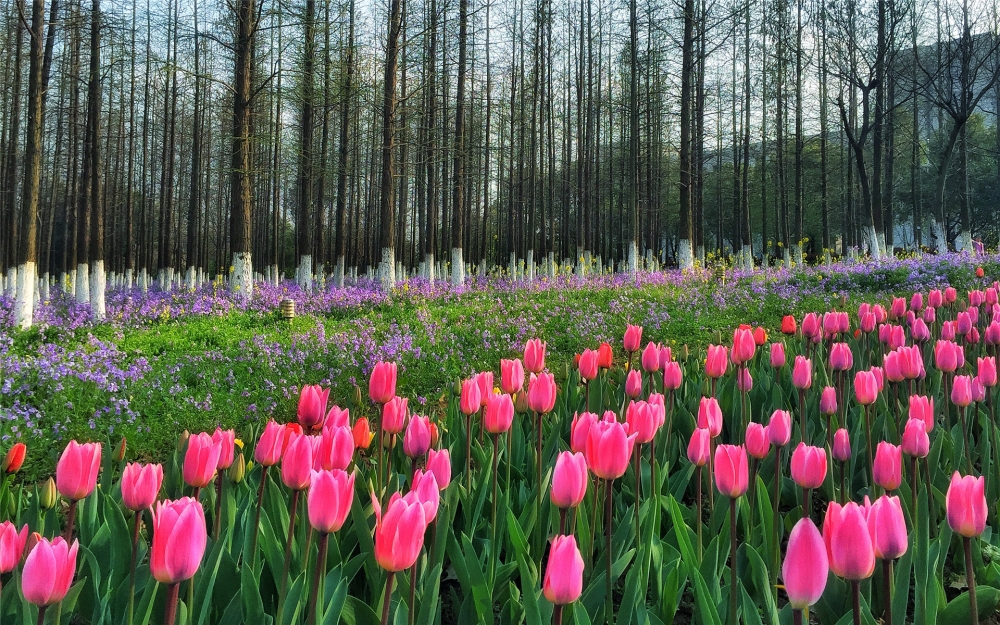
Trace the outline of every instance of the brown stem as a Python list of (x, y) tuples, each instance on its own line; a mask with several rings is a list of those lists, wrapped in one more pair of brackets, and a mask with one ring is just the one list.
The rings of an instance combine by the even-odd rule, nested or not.
[(253, 554), (253, 565), (256, 566), (257, 550), (257, 545), (259, 530), (261, 512), (267, 478), (268, 465), (262, 466), (261, 481), (258, 490), (254, 527), (252, 539), (251, 553)]
[(317, 603), (321, 581), (325, 575), (325, 565), (327, 557), (328, 539), (330, 535), (324, 532), (320, 534), (319, 545), (319, 551), (317, 559), (309, 602), (309, 612), (308, 621), (309, 625), (316, 625), (318, 617), (318, 610)]
[(730, 610), (729, 621), (732, 625), (737, 625), (738, 621), (737, 610), (737, 559), (736, 555), (737, 547), (736, 518), (737, 515), (736, 498), (730, 498), (730, 557), (731, 579), (729, 610)]
[(851, 580), (852, 593), (853, 613), (854, 625), (861, 625), (860, 594), (860, 580)]
[(388, 570), (386, 583), (383, 609), (381, 621), (381, 625), (387, 625), (388, 623), (392, 592), (392, 587), (394, 572)]
[(563, 605), (555, 605), (553, 612), (553, 625), (561, 625), (562, 623)]
[[(166, 602), (165, 602), (163, 622), (164, 625), (174, 625), (176, 617), (180, 586), (177, 582), (168, 586)], [(40, 618), (41, 616), (41, 612), (45, 607), (40, 608)], [(41, 618), (38, 624), (42, 624)]]
[(67, 523), (64, 532), (64, 536), (63, 536), (67, 543), (71, 543), (74, 530), (76, 512), (78, 501), (76, 500), (70, 500), (67, 516)]
[(605, 613), (607, 625), (613, 625), (614, 621), (613, 616), (612, 583), (612, 527), (613, 480), (606, 480), (605, 522), (606, 548), (606, 588)]
[(223, 474), (219, 473), (216, 478), (216, 495), (215, 518), (215, 522), (213, 534), (213, 539), (217, 541), (220, 537), (221, 527), (222, 498), (223, 488)]
[(964, 537), (964, 546), (967, 576), (967, 582), (969, 590), (971, 623), (975, 625), (979, 624), (978, 606), (977, 602), (974, 569), (972, 558), (971, 537)]
[(414, 625), (416, 613), (415, 606), (415, 594), (417, 570), (417, 564), (415, 561), (409, 570), (410, 576), (409, 603), (408, 618), (408, 625)]
[(891, 599), (892, 601), (892, 576), (891, 572), (892, 564), (892, 560), (883, 560), (882, 564), (883, 572), (883, 625), (892, 625), (893, 621)]

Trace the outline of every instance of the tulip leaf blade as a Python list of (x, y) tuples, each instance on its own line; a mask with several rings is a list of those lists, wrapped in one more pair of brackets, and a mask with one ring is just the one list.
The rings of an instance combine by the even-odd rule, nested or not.
[[(962, 593), (948, 603), (938, 616), (938, 622), (942, 625), (965, 625), (972, 622), (971, 617), (970, 597), (968, 591)], [(1000, 602), (1000, 590), (989, 586), (977, 586), (976, 595), (980, 619), (986, 619), (995, 612)]]

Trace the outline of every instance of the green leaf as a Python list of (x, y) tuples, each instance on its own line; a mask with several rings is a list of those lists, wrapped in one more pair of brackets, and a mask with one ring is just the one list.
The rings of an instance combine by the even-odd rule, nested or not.
[(282, 623), (297, 623), (298, 615), (301, 609), (301, 598), (306, 575), (302, 573), (295, 577), (295, 578), (287, 592), (282, 612)]
[[(938, 620), (943, 625), (966, 625), (971, 622), (971, 616), (970, 597), (968, 592), (964, 592), (948, 603), (939, 615)], [(978, 611), (980, 620), (984, 620), (996, 612), (997, 607), (1000, 602), (1000, 590), (989, 586), (978, 586), (976, 592)]]
[(341, 620), (347, 625), (380, 625), (380, 620), (371, 607), (353, 596), (347, 596), (341, 616)]

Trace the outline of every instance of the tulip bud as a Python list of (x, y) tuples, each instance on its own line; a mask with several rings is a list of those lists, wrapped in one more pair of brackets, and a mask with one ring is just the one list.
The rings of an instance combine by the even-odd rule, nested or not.
[(758, 460), (762, 460), (767, 457), (770, 449), (770, 442), (767, 435), (767, 428), (756, 422), (750, 422), (747, 427), (745, 437), (746, 445), (748, 453), (754, 458)]
[(946, 510), (948, 522), (953, 531), (966, 538), (978, 536), (985, 530), (987, 513), (987, 505), (984, 490), (985, 486), (984, 477), (962, 476), (956, 471), (953, 475), (946, 496)]
[(22, 441), (14, 444), (5, 456), (0, 466), (4, 473), (10, 474), (17, 473), (23, 464), (26, 454), (26, 446)]
[(827, 550), (823, 538), (810, 518), (804, 517), (797, 522), (789, 536), (786, 555), (782, 565), (782, 576), (790, 604), (797, 610), (804, 610), (818, 601), (826, 587), (829, 569)]
[(811, 489), (819, 488), (825, 480), (827, 469), (826, 449), (807, 445), (801, 441), (792, 454), (791, 467), (791, 474), (794, 482), (802, 488)]
[(177, 447), (177, 453), (183, 453), (186, 448), (188, 441), (190, 437), (190, 433), (186, 428), (181, 434), (178, 440)]
[(780, 343), (772, 343), (770, 349), (770, 365), (775, 368), (780, 368), (784, 366), (786, 362), (786, 358), (784, 344)]
[(812, 383), (812, 364), (810, 360), (799, 354), (795, 359), (792, 377), (793, 385), (798, 389), (802, 390), (810, 388)]
[(767, 429), (768, 438), (773, 445), (780, 447), (787, 445), (791, 437), (791, 415), (787, 411), (779, 410), (775, 410), (772, 414)]
[(49, 477), (42, 487), (39, 493), (39, 503), (42, 508), (47, 510), (53, 508), (57, 500), (57, 492), (55, 480), (51, 477)]
[(743, 446), (727, 445), (723, 444), (716, 447), (714, 462), (715, 482), (717, 488), (722, 495), (731, 498), (737, 498), (743, 495), (748, 487), (748, 463), (746, 450)]
[(353, 388), (353, 404), (352, 408), (357, 409), (361, 408), (362, 402), (362, 392), (359, 386), (356, 383)]
[(901, 447), (904, 453), (914, 458), (921, 458), (926, 457), (929, 453), (929, 448), (930, 444), (929, 437), (926, 431), (926, 423), (920, 418), (914, 418), (912, 417), (907, 420), (904, 430)]
[(234, 484), (238, 484), (241, 483), (245, 476), (246, 466), (243, 453), (239, 452), (233, 464), (229, 468), (227, 472), (228, 479)]
[(820, 400), (820, 412), (825, 415), (835, 415), (838, 409), (837, 396), (836, 388), (828, 386), (823, 388)]
[(356, 449), (368, 449), (371, 443), (373, 435), (370, 429), (370, 423), (366, 417), (361, 417), (356, 422), (352, 430), (352, 433)]
[(127, 442), (125, 437), (122, 437), (118, 445), (115, 450), (114, 455), (114, 460), (119, 463), (124, 461), (126, 452)]
[(875, 483), (887, 491), (897, 490), (901, 483), (902, 447), (883, 441), (878, 444), (874, 460), (873, 477)]
[(700, 467), (704, 466), (708, 463), (710, 456), (710, 432), (704, 428), (697, 428), (692, 432), (687, 449), (687, 456), (690, 462), (696, 466)]
[(516, 393), (514, 397), (515, 407), (515, 411), (519, 413), (526, 413), (529, 409), (528, 399), (526, 391), (523, 390)]
[(848, 462), (851, 458), (852, 453), (851, 449), (849, 433), (845, 428), (841, 428), (836, 431), (834, 435), (833, 456), (839, 462)]
[(626, 377), (625, 391), (627, 396), (633, 399), (638, 398), (641, 393), (642, 387), (642, 376), (640, 370), (634, 369), (629, 371), (628, 375)]

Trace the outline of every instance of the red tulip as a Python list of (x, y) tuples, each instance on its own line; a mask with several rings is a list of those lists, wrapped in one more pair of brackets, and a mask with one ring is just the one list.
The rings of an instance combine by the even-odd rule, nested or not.
[(875, 554), (872, 539), (863, 510), (859, 505), (851, 501), (842, 507), (837, 502), (829, 502), (823, 528), (823, 536), (828, 552), (830, 567), (835, 574), (848, 580), (857, 581), (865, 579), (872, 575), (875, 565)]
[(506, 393), (512, 395), (522, 390), (524, 383), (524, 368), (520, 359), (511, 359), (513, 360), (501, 359), (501, 389)]
[(263, 466), (273, 466), (279, 462), (284, 448), (284, 437), (285, 427), (270, 419), (265, 425), (254, 451), (254, 456), (256, 461)]
[(701, 428), (696, 428), (692, 433), (687, 450), (687, 454), (689, 461), (696, 466), (705, 466), (708, 462), (710, 458), (710, 433), (707, 429)]
[(190, 436), (184, 460), (183, 473), (184, 482), (195, 488), (203, 488), (208, 485), (215, 476), (222, 450), (222, 441), (215, 442), (212, 436), (206, 433), (201, 433)]
[[(403, 444), (404, 454), (411, 459), (416, 459), (422, 457), (429, 450), (431, 443), (430, 421), (427, 416), (414, 415), (410, 420), (405, 432)], [(504, 395), (509, 400), (509, 396)]]
[(377, 362), (371, 373), (369, 383), (369, 397), (373, 402), (381, 404), (386, 404), (396, 395), (397, 373), (397, 365), (393, 362)]
[(4, 458), (0, 469), (7, 474), (17, 473), (23, 464), (26, 454), (26, 445), (22, 442), (17, 442), (8, 451)]
[(383, 568), (391, 572), (398, 572), (410, 568), (416, 561), (422, 547), (428, 523), (423, 503), (413, 498), (405, 499), (397, 492), (390, 497), (384, 514), (377, 499), (373, 494), (372, 499), (376, 520), (374, 543), (376, 561)]
[(768, 336), (767, 331), (762, 327), (758, 327), (753, 330), (754, 341), (757, 347), (761, 347), (767, 342)]
[(613, 480), (621, 477), (627, 470), (637, 436), (636, 432), (630, 434), (627, 425), (605, 418), (592, 424), (589, 431), (585, 455), (590, 469), (598, 478), (609, 480)]
[(175, 584), (193, 577), (200, 565), (207, 544), (207, 530), (203, 507), (198, 501), (190, 496), (173, 501), (160, 501), (153, 510), (153, 535), (150, 553), (150, 568), (154, 578), (160, 583)]
[(365, 417), (361, 417), (356, 422), (352, 430), (353, 441), (356, 449), (367, 449), (370, 445), (373, 436), (371, 432), (369, 420)]
[(679, 363), (675, 362), (668, 362), (664, 367), (664, 388), (671, 390), (677, 390), (682, 385), (683, 375)]
[(985, 486), (984, 477), (962, 476), (956, 471), (953, 475), (946, 496), (946, 509), (949, 526), (958, 534), (966, 538), (978, 537), (985, 530), (987, 514), (987, 505), (984, 490)]
[(218, 463), (216, 468), (220, 470), (224, 470), (229, 468), (233, 464), (235, 456), (235, 434), (234, 430), (223, 430), (217, 427), (216, 431), (212, 436), (212, 441), (220, 443), (220, 453)]
[(787, 335), (791, 335), (795, 334), (797, 327), (795, 317), (791, 315), (787, 315), (782, 318), (781, 327), (780, 329), (782, 333)]
[(874, 373), (870, 371), (858, 371), (855, 376), (854, 387), (856, 398), (859, 403), (866, 406), (875, 402), (878, 394), (878, 383)]
[(550, 602), (556, 605), (564, 605), (575, 602), (581, 595), (583, 586), (584, 562), (573, 535), (560, 535), (553, 538), (548, 558), (543, 584), (543, 593)]
[(832, 451), (834, 459), (841, 463), (848, 462), (851, 458), (852, 454), (849, 433), (845, 428), (839, 428), (834, 435), (834, 442)]
[(281, 477), (285, 485), (292, 490), (300, 491), (309, 487), (313, 466), (313, 450), (312, 437), (293, 433), (281, 461)]
[(952, 381), (951, 400), (956, 406), (963, 407), (969, 406), (972, 402), (972, 380), (971, 376), (965, 375), (956, 375)]
[(728, 367), (727, 348), (721, 345), (717, 346), (713, 345), (709, 345), (706, 358), (705, 369), (706, 375), (711, 378), (720, 378), (725, 374)]
[(582, 501), (586, 493), (588, 479), (587, 475), (588, 467), (584, 454), (564, 451), (558, 455), (553, 474), (550, 495), (552, 501), (557, 507), (565, 509), (578, 506)]
[(798, 389), (802, 390), (810, 388), (812, 383), (812, 364), (810, 360), (801, 355), (797, 355), (794, 362), (792, 377), (793, 385)]
[(532, 339), (527, 341), (524, 352), (524, 367), (529, 373), (539, 374), (544, 370), (545, 366), (546, 343), (538, 339)]
[(901, 446), (903, 453), (915, 458), (925, 458), (929, 453), (930, 442), (926, 429), (926, 423), (921, 419), (912, 417), (908, 419), (904, 429)]
[(355, 475), (346, 473), (342, 470), (324, 470), (322, 471), (313, 471), (311, 476), (307, 503), (309, 522), (314, 529), (322, 533), (330, 533), (338, 531), (343, 525), (349, 512), (354, 496)]
[(438, 450), (431, 449), (428, 453), (426, 465), (426, 469), (434, 474), (436, 483), (441, 490), (445, 489), (449, 486), (451, 479), (451, 468), (450, 453), (448, 449)]
[(758, 460), (762, 460), (767, 457), (770, 449), (770, 443), (767, 433), (767, 428), (760, 424), (755, 422), (750, 422), (747, 426), (745, 437), (746, 448), (750, 456)]
[(301, 390), (297, 412), (297, 421), (305, 428), (310, 429), (318, 425), (322, 422), (327, 410), (327, 405), (330, 389), (323, 389), (318, 385), (304, 385)]
[(768, 438), (772, 444), (779, 447), (783, 447), (789, 443), (791, 435), (791, 416), (789, 412), (782, 410), (775, 410), (772, 414), (767, 428)]
[(57, 464), (56, 471), (56, 478), (57, 488), (60, 494), (70, 500), (83, 500), (94, 490), (100, 470), (101, 458), (101, 443), (93, 443), (79, 444), (75, 440), (71, 440), (65, 449)]
[(27, 525), (22, 526), (20, 531), (9, 521), (4, 521), (0, 526), (0, 573), (9, 573), (13, 571), (20, 562), (23, 554), (28, 535), (29, 529)]
[(598, 365), (600, 369), (610, 369), (613, 364), (613, 352), (610, 344), (606, 342), (602, 342), (597, 351), (598, 353)]
[(874, 458), (873, 477), (876, 484), (888, 491), (896, 490), (900, 485), (901, 481), (902, 447), (883, 441), (878, 444)]
[(163, 472), (161, 464), (149, 464), (129, 463), (123, 471), (121, 481), (122, 501), (126, 508), (138, 512), (150, 508), (157, 499), (163, 480)]
[(633, 325), (627, 325), (623, 339), (623, 345), (626, 352), (632, 353), (637, 352), (640, 348), (643, 329), (641, 326)]
[(68, 592), (75, 574), (78, 545), (76, 539), (70, 546), (61, 536), (51, 540), (41, 537), (35, 546), (29, 551), (23, 567), (21, 579), (21, 589), (25, 600), (36, 606), (48, 606), (61, 602)]
[(723, 419), (720, 406), (717, 400), (713, 397), (701, 397), (697, 419), (698, 428), (705, 428), (709, 430), (713, 439), (721, 434), (723, 424)]
[(906, 525), (899, 497), (883, 495), (872, 504), (867, 516), (868, 525), (876, 557), (883, 560), (895, 560), (905, 554), (908, 544), (908, 538)]
[(792, 454), (791, 465), (791, 474), (794, 482), (802, 488), (811, 489), (819, 488), (825, 480), (827, 469), (827, 463), (826, 452), (824, 448), (816, 447), (800, 442)]
[(782, 564), (782, 576), (786, 592), (793, 609), (804, 610), (817, 602), (825, 590), (829, 568), (827, 549), (820, 533), (810, 518), (806, 517), (799, 520), (793, 528), (789, 536), (785, 558)]
[(786, 362), (786, 358), (784, 344), (780, 343), (772, 343), (770, 347), (770, 365), (775, 368), (780, 368), (784, 366)]
[(533, 374), (530, 377), (528, 391), (528, 400), (529, 408), (533, 411), (540, 414), (545, 414), (552, 411), (555, 405), (557, 388), (554, 380), (554, 376), (550, 373), (542, 373), (537, 376)]
[(733, 342), (733, 347), (731, 353), (731, 358), (734, 364), (739, 365), (752, 359), (755, 353), (756, 345), (751, 329), (738, 328), (734, 331)]
[(748, 462), (746, 450), (743, 446), (727, 445), (718, 445), (715, 450), (714, 467), (716, 486), (720, 493), (732, 499), (742, 496), (748, 488)]

